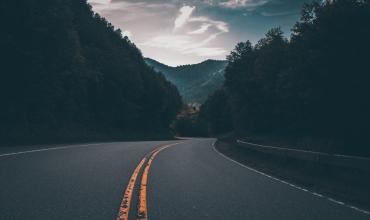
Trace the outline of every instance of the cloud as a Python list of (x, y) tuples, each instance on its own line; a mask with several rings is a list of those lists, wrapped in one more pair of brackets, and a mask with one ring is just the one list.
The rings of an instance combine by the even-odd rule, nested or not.
[(92, 4), (108, 4), (112, 1), (110, 0), (89, 0), (89, 3)]
[(299, 12), (295, 11), (290, 11), (274, 12), (268, 12), (264, 11), (260, 13), (262, 14), (260, 15), (268, 17), (277, 16), (295, 15), (299, 14)]
[(233, 8), (231, 9), (242, 8), (255, 8), (264, 5), (270, 1), (267, 0), (229, 0), (227, 1), (218, 3), (220, 4), (218, 5), (228, 8)]
[(196, 7), (187, 6), (183, 6), (180, 10), (180, 15), (176, 18), (175, 23), (175, 30), (179, 28), (180, 28), (185, 25), (193, 12), (195, 8)]
[(192, 44), (191, 39), (189, 36), (183, 35), (175, 35), (169, 34), (171, 35), (159, 35), (143, 43), (138, 44), (144, 46), (146, 46), (158, 48), (170, 48), (178, 51), (182, 51), (187, 49), (188, 48), (193, 46), (191, 46)]
[(137, 44), (142, 47), (146, 47), (164, 49), (174, 51), (181, 54), (192, 54), (199, 57), (210, 57), (226, 55), (227, 51), (220, 47), (208, 46), (212, 42), (221, 34), (229, 32), (229, 28), (226, 22), (215, 20), (205, 16), (193, 16), (193, 13), (196, 8), (195, 6), (185, 6), (180, 7), (179, 14), (175, 19), (173, 30), (177, 32), (162, 33), (157, 35), (142, 43)]
[(190, 54), (188, 53), (195, 54), (200, 57), (212, 57), (225, 55), (228, 52), (223, 48), (209, 48), (206, 47), (202, 48), (196, 48), (186, 51), (185, 54)]
[(226, 2), (221, 2), (220, 5), (231, 8), (244, 7), (246, 5), (247, 1), (248, 0), (230, 0)]
[(127, 30), (123, 31), (122, 34), (124, 36), (128, 36), (126, 37), (131, 38), (133, 35), (131, 31)]
[(126, 23), (133, 20), (146, 19), (151, 19), (147, 17), (152, 17), (157, 16), (160, 11), (167, 10), (171, 10), (175, 6), (168, 3), (159, 4), (153, 3), (139, 2), (135, 2), (120, 0), (88, 0), (88, 3), (92, 5), (94, 11), (98, 12), (101, 15), (110, 18), (109, 20), (120, 20)]
[(225, 49), (217, 47), (207, 47), (206, 45), (216, 37), (216, 35), (212, 35), (203, 40), (199, 42), (195, 42), (191, 36), (187, 35), (164, 35), (158, 36), (146, 42), (138, 45), (141, 46), (145, 46), (164, 49), (171, 49), (183, 54), (193, 54), (197, 56), (204, 57), (208, 57), (225, 55), (227, 52)]
[(219, 31), (224, 33), (229, 32), (229, 28), (227, 23), (222, 21), (213, 20), (207, 17), (194, 17), (189, 19), (190, 22), (203, 22), (205, 24), (209, 24), (211, 26), (215, 26)]
[(202, 34), (206, 32), (212, 25), (210, 24), (202, 24), (202, 25), (199, 29), (189, 32), (189, 34)]

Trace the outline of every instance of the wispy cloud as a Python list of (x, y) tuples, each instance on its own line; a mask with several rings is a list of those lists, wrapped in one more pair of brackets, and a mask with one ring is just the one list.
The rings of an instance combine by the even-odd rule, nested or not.
[(202, 25), (199, 29), (189, 32), (189, 34), (202, 34), (206, 32), (212, 25), (210, 24), (202, 24)]
[[(178, 52), (182, 54), (193, 54), (202, 57), (208, 57), (225, 55), (227, 51), (220, 47), (212, 47), (208, 45), (217, 38), (221, 34), (229, 32), (229, 28), (227, 23), (222, 21), (214, 20), (208, 17), (202, 16), (193, 16), (193, 13), (196, 8), (195, 6), (182, 6), (177, 17), (175, 18), (174, 27), (175, 32), (166, 34), (160, 34), (138, 45), (140, 46), (166, 49)], [(199, 28), (194, 29), (194, 25)]]
[(299, 12), (295, 11), (290, 11), (274, 12), (268, 12), (264, 11), (260, 13), (262, 14), (261, 15), (268, 17), (276, 16), (280, 16), (293, 15), (299, 14)]
[(120, 0), (88, 0), (88, 3), (92, 5), (95, 12), (96, 10), (100, 14), (111, 18), (114, 17), (119, 17), (119, 19), (126, 22), (138, 19), (139, 14), (141, 19), (148, 19), (148, 17), (157, 15), (159, 10), (169, 10), (175, 7), (173, 4), (165, 3), (161, 4), (141, 2), (135, 2)]
[(204, 26), (206, 24), (211, 26), (215, 26), (219, 31), (224, 33), (229, 32), (229, 28), (227, 23), (222, 21), (213, 20), (207, 17), (203, 17), (205, 16), (201, 17), (193, 17), (188, 20), (191, 22), (202, 22)]
[(95, 4), (107, 4), (111, 2), (111, 0), (90, 0), (89, 3), (94, 5)]
[(179, 28), (180, 28), (186, 24), (189, 19), (195, 8), (196, 7), (187, 6), (183, 6), (180, 10), (180, 15), (176, 18), (175, 23), (175, 30)]
[(297, 21), (302, 4), (308, 0), (86, 0), (93, 6), (93, 10), (103, 16), (116, 27), (121, 29), (124, 36), (128, 36), (140, 49), (144, 56), (151, 57), (167, 64), (174, 65), (199, 62), (210, 57), (217, 59), (224, 59), (226, 54), (233, 48), (238, 41), (244, 41), (248, 39), (256, 43), (270, 27), (281, 26), (288, 34), (291, 27)]
[(224, 7), (236, 9), (234, 8), (253, 8), (264, 5), (265, 4), (269, 2), (269, 0), (227, 0), (229, 1), (221, 2), (218, 4)]
[(169, 49), (174, 50), (183, 54), (193, 54), (197, 56), (206, 57), (218, 56), (223, 55), (227, 52), (225, 49), (216, 47), (209, 47), (205, 46), (216, 36), (212, 35), (200, 42), (195, 42), (194, 39), (187, 35), (168, 35), (164, 36), (158, 36), (144, 43), (140, 44), (140, 46), (146, 46), (165, 49)]
[(221, 56), (228, 52), (223, 48), (218, 48), (212, 47), (214, 48), (201, 47), (203, 48), (196, 48), (186, 51), (185, 54), (190, 54), (188, 53), (195, 54), (201, 57), (212, 57)]

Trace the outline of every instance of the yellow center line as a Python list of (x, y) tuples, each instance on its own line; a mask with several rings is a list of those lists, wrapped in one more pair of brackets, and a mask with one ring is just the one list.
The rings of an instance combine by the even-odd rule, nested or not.
[(180, 142), (178, 143), (170, 144), (158, 147), (152, 151), (146, 156), (143, 158), (134, 171), (130, 179), (125, 191), (123, 199), (121, 203), (118, 215), (117, 220), (129, 220), (129, 213), (133, 194), (136, 181), (141, 169), (145, 163), (148, 156), (150, 156), (149, 160), (145, 167), (143, 175), (141, 180), (139, 196), (138, 220), (147, 220), (147, 215), (146, 188), (149, 169), (154, 159), (159, 152), (169, 147), (179, 144), (184, 142)]
[(154, 151), (147, 164), (144, 170), (141, 181), (140, 188), (139, 200), (138, 213), (137, 220), (148, 220), (147, 201), (147, 186), (149, 170), (153, 161), (158, 154), (163, 150), (167, 148), (181, 143), (174, 143), (176, 144), (171, 144), (163, 146)]
[(123, 199), (121, 203), (117, 220), (128, 220), (129, 216), (129, 212), (132, 198), (132, 196), (137, 177), (142, 167), (146, 160), (146, 158), (143, 158), (134, 171), (130, 179), (127, 187), (125, 191)]

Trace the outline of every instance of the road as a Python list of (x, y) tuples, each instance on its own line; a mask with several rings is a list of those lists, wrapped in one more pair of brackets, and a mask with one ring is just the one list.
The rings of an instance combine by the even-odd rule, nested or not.
[[(130, 198), (131, 208), (129, 214), (130, 219), (136, 219), (137, 207), (142, 207), (144, 200), (146, 215), (141, 219), (160, 220), (198, 220), (210, 219), (214, 220), (269, 219), (330, 219), (341, 220), (370, 219), (370, 216), (355, 210), (290, 186), (245, 168), (221, 156), (213, 147), (214, 139), (190, 139), (192, 140), (145, 142), (123, 142), (59, 147), (40, 150), (36, 147), (31, 149), (21, 148), (0, 148), (0, 219), (116, 219), (130, 179), (141, 161), (146, 158), (135, 181), (135, 189)], [(161, 150), (159, 146), (167, 147)], [(151, 158), (151, 164), (147, 165)]]

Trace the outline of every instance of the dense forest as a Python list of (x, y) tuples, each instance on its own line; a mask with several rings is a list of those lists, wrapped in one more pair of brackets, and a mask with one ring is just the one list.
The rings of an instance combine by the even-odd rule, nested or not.
[(184, 102), (194, 104), (203, 104), (209, 95), (216, 91), (217, 89), (221, 88), (224, 82), (224, 70), (227, 64), (227, 61), (217, 60), (207, 60), (203, 62), (197, 64), (187, 65), (183, 65), (175, 67), (168, 66), (146, 57), (145, 61), (157, 71), (162, 73), (166, 78), (178, 88)]
[(290, 39), (286, 39), (279, 28), (275, 28), (269, 31), (266, 36), (253, 45), (250, 41), (239, 43), (228, 57), (228, 65), (225, 72), (225, 82), (223, 88), (210, 96), (201, 109), (199, 120), (208, 124), (208, 129), (213, 133), (224, 133), (232, 130), (241, 135), (250, 134), (277, 134), (283, 136), (308, 136), (316, 138), (325, 138), (329, 140), (341, 140), (342, 146), (339, 144), (334, 147), (343, 148), (347, 151), (369, 152), (370, 134), (370, 69), (369, 65), (370, 41), (370, 0), (334, 0), (324, 2), (320, 1), (304, 5), (300, 19), (293, 28)]
[(139, 133), (164, 132), (182, 105), (180, 96), (176, 88), (145, 63), (141, 53), (127, 37), (122, 37), (120, 30), (115, 28), (102, 17), (92, 11), (86, 0), (29, 0), (25, 1), (4, 0), (0, 1), (0, 17), (2, 21), (2, 32), (0, 39), (2, 58), (0, 88), (0, 140), (4, 143), (39, 141), (48, 141), (88, 137), (108, 137)]

